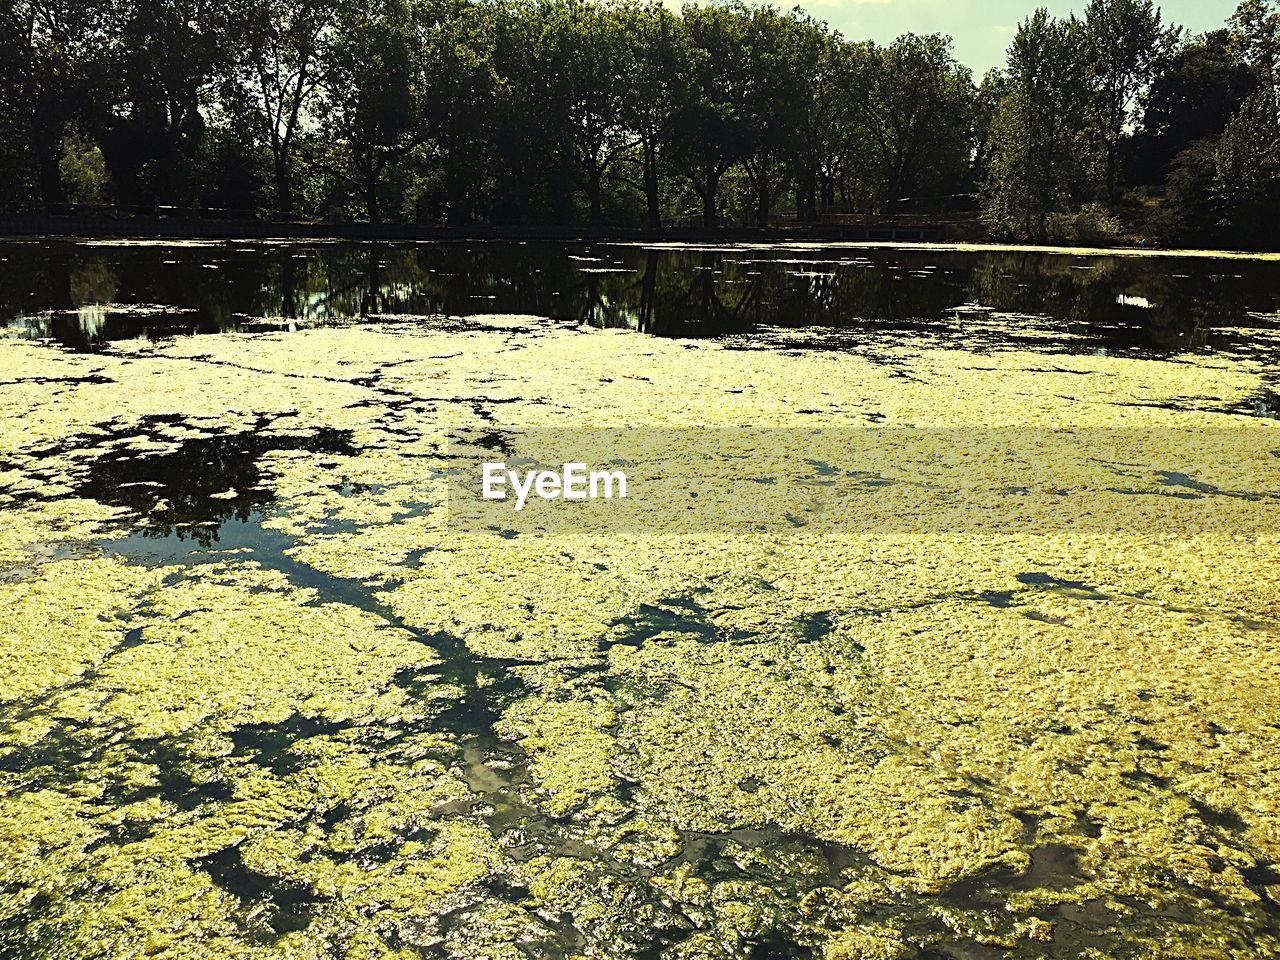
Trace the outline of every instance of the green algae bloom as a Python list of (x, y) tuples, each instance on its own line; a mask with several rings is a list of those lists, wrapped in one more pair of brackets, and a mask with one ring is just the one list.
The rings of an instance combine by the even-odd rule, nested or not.
[[(1173, 534), (1145, 523), (1141, 497), (1112, 498), (1134, 532), (1068, 532), (1033, 514), (1022, 531), (724, 531), (499, 536), (449, 525), (445, 450), (460, 430), (502, 435), (539, 427), (712, 427), (1148, 428), (1279, 434), (1274, 423), (1226, 412), (1260, 391), (1266, 371), (1247, 357), (1128, 358), (928, 347), (842, 352), (737, 349), (733, 341), (679, 341), (573, 329), (534, 318), (483, 318), (467, 324), (422, 321), (132, 343), (92, 356), (1, 340), (0, 492), (0, 954), (36, 958), (643, 958), (821, 957), (832, 960), (959, 956), (1267, 958), (1280, 952), (1280, 538), (1262, 525)], [(1271, 517), (1268, 477), (1206, 465), (1197, 482), (1250, 496), (1249, 517)], [(201, 455), (217, 479), (195, 492), (135, 464)]]

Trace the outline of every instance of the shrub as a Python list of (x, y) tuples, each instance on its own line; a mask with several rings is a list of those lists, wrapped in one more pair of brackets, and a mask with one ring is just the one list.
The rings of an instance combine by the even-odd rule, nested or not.
[(1046, 239), (1051, 242), (1075, 245), (1092, 245), (1114, 243), (1121, 230), (1121, 224), (1103, 205), (1091, 202), (1073, 213), (1053, 213), (1048, 216), (1046, 224), (1047, 234)]
[(76, 137), (67, 139), (59, 166), (67, 198), (72, 204), (101, 205), (111, 202), (111, 180), (101, 149)]

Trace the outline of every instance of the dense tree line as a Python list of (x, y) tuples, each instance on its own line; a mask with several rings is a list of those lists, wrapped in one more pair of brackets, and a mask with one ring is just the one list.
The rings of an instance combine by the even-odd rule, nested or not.
[(959, 215), (977, 208), (997, 234), (1029, 238), (1090, 239), (1126, 228), (1162, 239), (1216, 238), (1258, 243), (1280, 207), (1280, 15), (1272, 0), (1245, 0), (1223, 28), (1195, 38), (1165, 23), (1151, 0), (1092, 0), (1080, 19), (1036, 11), (1019, 26), (1004, 67), (975, 82), (944, 36), (905, 35), (887, 46), (846, 38), (801, 11), (737, 2), (686, 6), (681, 13), (639, 0), (0, 0), (0, 202), (11, 209), (63, 210), (74, 204), (214, 209), (238, 216), (450, 223), (764, 224), (782, 215), (808, 221), (835, 213)]

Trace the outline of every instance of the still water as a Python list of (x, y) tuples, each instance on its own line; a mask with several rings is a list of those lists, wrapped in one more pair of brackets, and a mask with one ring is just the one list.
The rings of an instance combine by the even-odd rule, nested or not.
[(919, 344), (956, 342), (1067, 352), (1258, 350), (1256, 332), (1280, 328), (1280, 262), (1240, 260), (872, 248), (855, 245), (748, 245), (713, 247), (671, 245), (468, 242), (404, 245), (261, 242), (144, 243), (35, 241), (0, 245), (0, 320), (13, 330), (82, 349), (126, 339), (421, 315), (530, 314), (606, 328), (629, 328), (660, 336), (692, 337), (818, 327), (833, 331), (822, 343), (839, 346), (850, 338), (910, 338)]

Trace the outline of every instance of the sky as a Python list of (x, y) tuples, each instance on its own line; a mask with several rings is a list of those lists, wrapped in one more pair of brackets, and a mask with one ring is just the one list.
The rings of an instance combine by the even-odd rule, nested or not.
[[(774, 0), (779, 7), (791, 7), (797, 3), (818, 19), (824, 20), (851, 40), (871, 39), (883, 44), (906, 32), (948, 34), (954, 38), (957, 59), (972, 69), (977, 80), (991, 67), (1004, 65), (1006, 51), (1018, 24), (1040, 6), (1048, 7), (1055, 15), (1082, 14), (1088, 3), (1067, 0), (914, 0)], [(1194, 34), (1222, 26), (1237, 6), (1238, 0), (1164, 0), (1160, 5), (1165, 23), (1181, 25)]]

